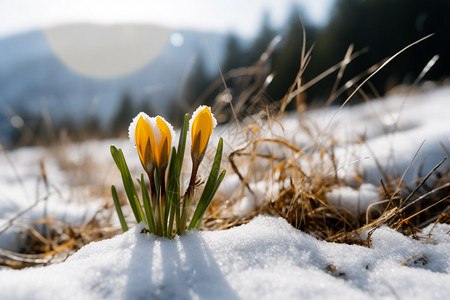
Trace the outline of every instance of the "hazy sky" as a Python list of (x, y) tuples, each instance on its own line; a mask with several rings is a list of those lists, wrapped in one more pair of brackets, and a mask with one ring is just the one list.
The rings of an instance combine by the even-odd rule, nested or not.
[(165, 25), (176, 28), (199, 29), (204, 30), (225, 32), (231, 30), (242, 35), (251, 35), (259, 28), (262, 16), (265, 11), (269, 13), (273, 25), (278, 26), (284, 24), (292, 3), (296, 3), (305, 8), (305, 18), (319, 24), (326, 20), (333, 0), (219, 0), (131, 0), (127, 1), (121, 0), (78, 0), (74, 1), (52, 0), (0, 0), (0, 37), (6, 36), (32, 29), (41, 28), (69, 22), (82, 22), (111, 23), (122, 22), (153, 23)]

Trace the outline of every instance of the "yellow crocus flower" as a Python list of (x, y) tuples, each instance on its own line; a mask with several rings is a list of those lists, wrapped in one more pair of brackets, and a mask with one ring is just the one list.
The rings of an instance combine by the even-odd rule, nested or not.
[(217, 122), (212, 113), (210, 107), (202, 105), (195, 110), (190, 121), (190, 129), (192, 145), (191, 150), (191, 155), (194, 162), (198, 163), (202, 160), (214, 127), (216, 126)]
[(155, 164), (161, 170), (166, 168), (169, 160), (172, 141), (174, 138), (174, 133), (173, 128), (169, 123), (159, 116), (152, 118), (141, 112), (133, 120), (129, 128), (129, 135), (131, 142), (135, 144), (143, 167), (147, 173), (151, 174), (154, 170)]

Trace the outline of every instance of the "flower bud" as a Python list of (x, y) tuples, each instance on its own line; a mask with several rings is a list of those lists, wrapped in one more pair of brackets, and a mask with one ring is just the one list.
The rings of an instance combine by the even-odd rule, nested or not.
[(148, 174), (152, 174), (153, 170), (156, 164), (160, 170), (167, 167), (173, 139), (175, 138), (173, 128), (169, 123), (159, 116), (152, 118), (146, 114), (141, 112), (133, 120), (129, 128), (129, 137), (131, 142), (135, 144), (143, 167)]
[(194, 163), (200, 163), (203, 158), (205, 154), (208, 143), (214, 127), (216, 126), (217, 122), (212, 113), (211, 112), (210, 107), (202, 105), (195, 110), (189, 123), (192, 144), (191, 149), (191, 156)]

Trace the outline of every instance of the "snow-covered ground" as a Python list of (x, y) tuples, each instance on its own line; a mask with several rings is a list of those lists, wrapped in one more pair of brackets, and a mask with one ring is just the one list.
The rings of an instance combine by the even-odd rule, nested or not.
[[(445, 299), (450, 293), (450, 225), (438, 224), (429, 235), (431, 225), (422, 232), (424, 239), (417, 241), (385, 227), (376, 230), (372, 236), (372, 248), (322, 242), (293, 228), (282, 219), (260, 216), (246, 225), (224, 231), (204, 232), (192, 232), (171, 241), (140, 233), (142, 228), (138, 226), (126, 233), (104, 241), (90, 243), (62, 263), (20, 270), (0, 269), (0, 299), (141, 299), (150, 298), (179, 299), (242, 298), (246, 299), (387, 298)], [(303, 117), (316, 123), (316, 140), (326, 133), (332, 133), (336, 143), (335, 153), (340, 177), (351, 183), (357, 175), (365, 181), (332, 190), (327, 196), (333, 202), (344, 206), (357, 213), (362, 212), (372, 202), (382, 199), (379, 188), (380, 172), (378, 164), (390, 175), (400, 178), (419, 149), (419, 153), (404, 180), (408, 182), (429, 171), (446, 156), (444, 148), (450, 151), (450, 88), (446, 87), (411, 96), (398, 96), (342, 109), (328, 108), (309, 112)], [(72, 224), (83, 222), (99, 208), (105, 199), (93, 193), (86, 192), (86, 186), (104, 183), (106, 187), (113, 183), (120, 185), (109, 152), (109, 145), (113, 143), (123, 149), (128, 162), (139, 172), (139, 163), (135, 151), (127, 141), (103, 141), (69, 146), (65, 149), (51, 152), (43, 148), (29, 148), (16, 150), (0, 157), (0, 248), (16, 250), (18, 233), (29, 223), (49, 215)], [(300, 147), (309, 146), (312, 139), (299, 129), (299, 120), (291, 115), (282, 121), (284, 130), (273, 128), (270, 134), (283, 136)], [(236, 178), (230, 171), (223, 184), (224, 191), (236, 189)], [(76, 166), (86, 162), (91, 167), (91, 172), (76, 175)], [(273, 188), (256, 181), (259, 193), (272, 192)], [(49, 186), (45, 186), (39, 161), (44, 163)], [(219, 128), (215, 131), (226, 139), (227, 135)], [(440, 171), (450, 167), (448, 161), (441, 166)], [(229, 149), (238, 141), (225, 142)], [(356, 143), (363, 138), (365, 143)]]
[(434, 230), (434, 235), (424, 243), (413, 240), (387, 228), (378, 229), (372, 237), (373, 248), (323, 242), (293, 228), (282, 219), (270, 217), (258, 217), (248, 224), (225, 231), (205, 232), (193, 232), (170, 241), (147, 234), (141, 234), (140, 226), (112, 239), (89, 244), (70, 257), (66, 262), (46, 267), (28, 269), (20, 271), (4, 270), (0, 272), (2, 299), (238, 299), (363, 299), (367, 298), (384, 299), (445, 299), (450, 292), (450, 261), (449, 257), (450, 239), (447, 233), (450, 229), (450, 225), (441, 225)]

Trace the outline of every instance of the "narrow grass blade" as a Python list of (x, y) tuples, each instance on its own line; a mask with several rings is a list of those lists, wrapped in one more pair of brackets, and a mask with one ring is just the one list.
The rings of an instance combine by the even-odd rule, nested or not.
[(135, 187), (130, 173), (121, 149), (117, 149), (115, 146), (111, 146), (111, 153), (114, 160), (121, 174), (122, 179), (126, 194), (128, 199), (134, 215), (137, 223), (143, 222), (144, 218), (141, 206), (140, 205)]
[(146, 185), (145, 186), (144, 176), (142, 173), (140, 183), (142, 194), (142, 199), (144, 207), (146, 218), (147, 216), (147, 222), (149, 229), (150, 232), (153, 233), (155, 232), (155, 225), (154, 218), (149, 195)]
[[(226, 173), (226, 170), (223, 170), (219, 176), (214, 187), (207, 196), (206, 194), (204, 198), (205, 199), (200, 199), (199, 203), (195, 212), (189, 225), (189, 230), (193, 228), (199, 228), (204, 215), (212, 200), (224, 177)], [(200, 203), (201, 203), (203, 204), (201, 206)]]
[(184, 159), (185, 149), (187, 136), (188, 126), (189, 119), (187, 114), (185, 114), (182, 126), (180, 130), (180, 135), (177, 152), (177, 162), (174, 168), (174, 177), (169, 177), (169, 181), (171, 179), (175, 182), (171, 183), (174, 184), (173, 190), (174, 192), (171, 203), (171, 218), (169, 221), (169, 227), (172, 228), (173, 224), (173, 216), (175, 219), (177, 229), (176, 232), (181, 234), (181, 204), (180, 200), (181, 196), (180, 188), (181, 190), (180, 180), (180, 176), (183, 163)]
[(172, 236), (173, 228), (174, 221), (177, 215), (177, 209), (179, 216), (180, 196), (180, 186), (179, 171), (178, 173), (179, 167), (179, 163), (177, 157), (177, 151), (173, 147), (169, 168), (167, 182), (167, 199), (166, 212), (168, 215), (169, 224), (168, 225), (168, 235)]
[(196, 227), (199, 225), (204, 213), (209, 205), (225, 174), (225, 172), (220, 173), (221, 178), (222, 179), (218, 180), (218, 174), (220, 169), (220, 165), (222, 157), (223, 147), (223, 140), (224, 139), (220, 138), (211, 170), (211, 171), (200, 199), (188, 228), (189, 229)]
[(115, 207), (117, 213), (121, 226), (123, 232), (124, 232), (128, 231), (128, 227), (121, 208), (117, 193), (114, 185), (111, 186), (111, 191)]
[(164, 216), (163, 209), (161, 206), (161, 191), (160, 172), (158, 166), (155, 166), (154, 175), (155, 190), (156, 197), (154, 200), (153, 198), (154, 204), (153, 208), (154, 206), (155, 225), (156, 234), (160, 236), (164, 236), (164, 227), (163, 220)]

